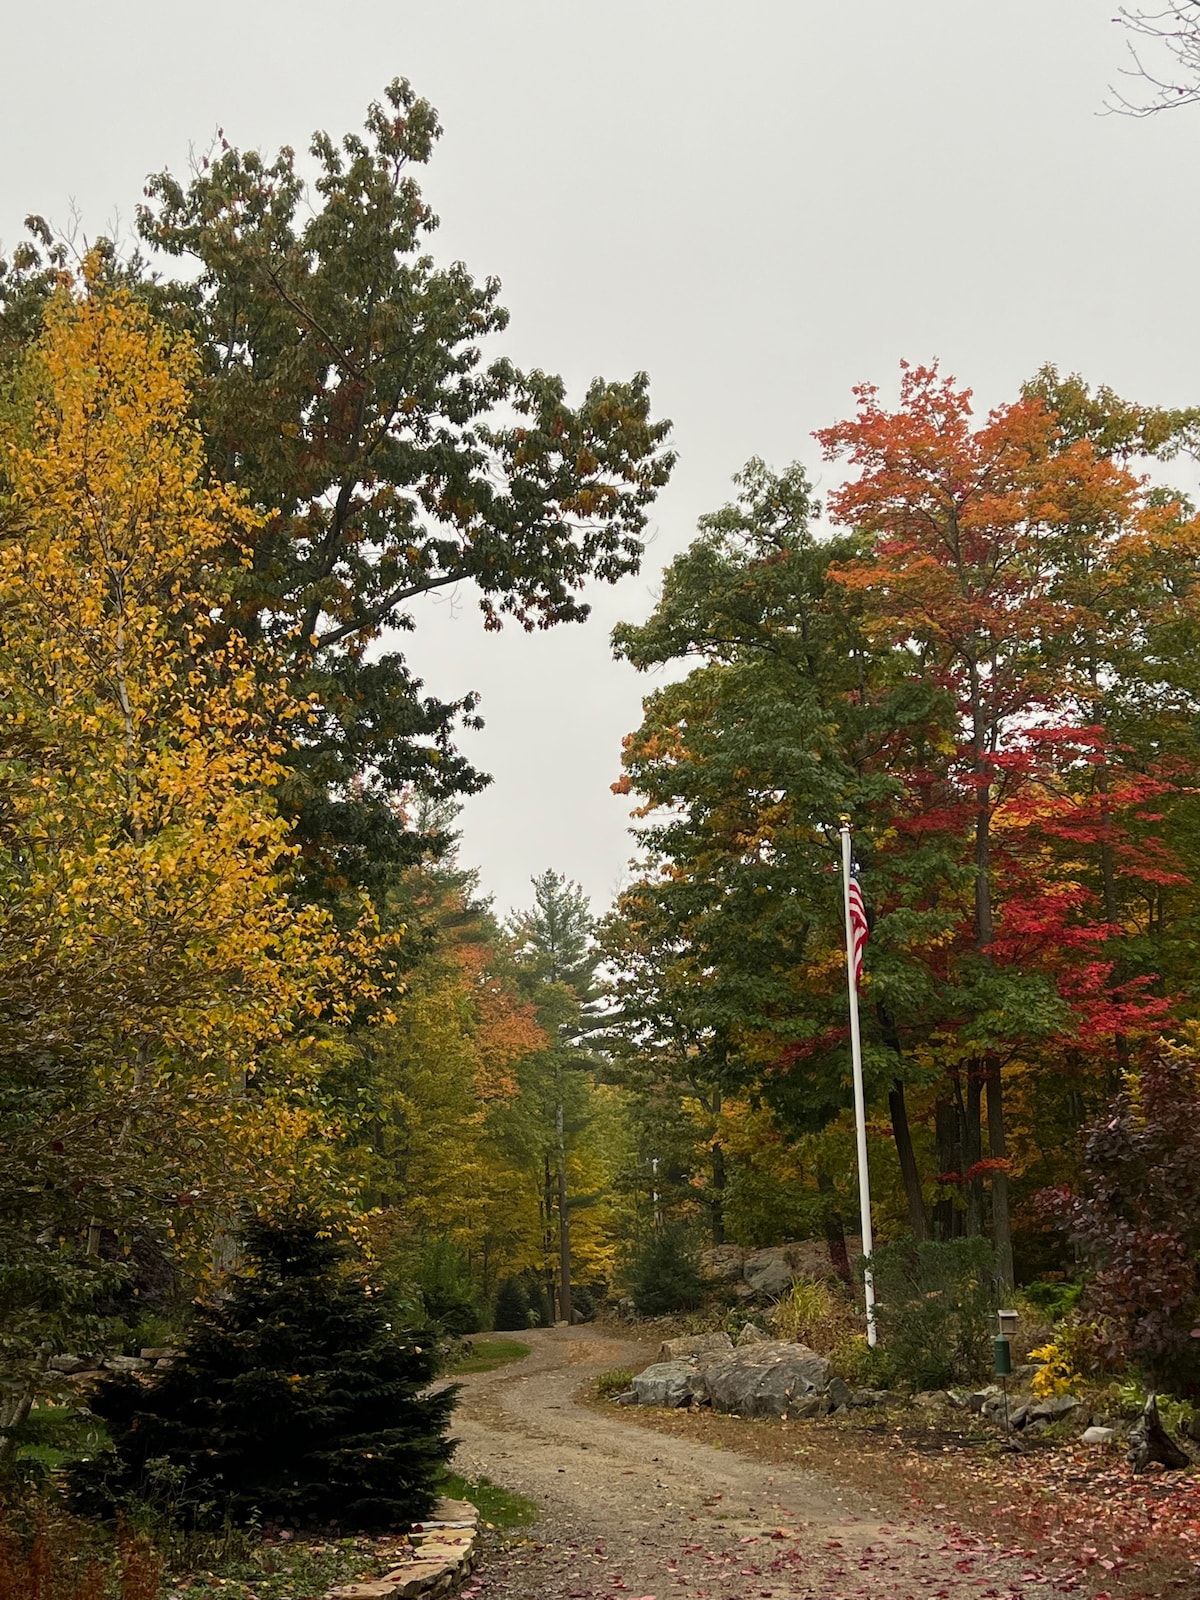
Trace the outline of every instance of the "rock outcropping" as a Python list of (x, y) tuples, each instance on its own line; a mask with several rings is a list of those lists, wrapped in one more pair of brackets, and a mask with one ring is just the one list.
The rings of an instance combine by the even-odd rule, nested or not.
[[(827, 1278), (834, 1269), (828, 1246), (823, 1240), (805, 1240), (753, 1250), (729, 1244), (711, 1247), (700, 1252), (702, 1274), (713, 1287), (720, 1287), (747, 1301), (777, 1299), (787, 1293), (796, 1278)], [(860, 1240), (847, 1237), (847, 1250), (852, 1263), (861, 1252)]]
[(857, 1398), (839, 1378), (831, 1377), (829, 1361), (804, 1345), (761, 1338), (734, 1347), (726, 1334), (665, 1342), (660, 1353), (670, 1358), (653, 1364), (632, 1380), (631, 1396), (638, 1404), (671, 1407), (705, 1402), (717, 1411), (758, 1418), (810, 1418), (855, 1403)]

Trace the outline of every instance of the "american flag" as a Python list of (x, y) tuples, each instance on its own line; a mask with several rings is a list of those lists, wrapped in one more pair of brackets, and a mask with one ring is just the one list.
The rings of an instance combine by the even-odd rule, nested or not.
[(852, 870), (849, 878), (848, 891), (849, 918), (851, 946), (853, 954), (853, 974), (855, 986), (859, 982), (863, 964), (863, 951), (869, 935), (869, 930), (864, 901), (856, 875)]

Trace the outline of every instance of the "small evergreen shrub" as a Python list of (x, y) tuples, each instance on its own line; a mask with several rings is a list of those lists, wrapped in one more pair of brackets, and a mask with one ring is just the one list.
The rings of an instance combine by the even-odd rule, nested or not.
[(982, 1237), (918, 1242), (906, 1237), (876, 1249), (869, 1263), (874, 1276), (878, 1335), (897, 1377), (919, 1390), (938, 1389), (956, 1382), (970, 1382), (987, 1372), (996, 1296), (994, 1251)]
[(475, 1287), (465, 1254), (449, 1241), (438, 1240), (425, 1249), (416, 1277), (426, 1315), (443, 1333), (453, 1338), (461, 1338), (482, 1331), (483, 1323), (475, 1297)]
[(676, 1226), (658, 1229), (645, 1236), (636, 1250), (630, 1271), (630, 1294), (638, 1315), (653, 1316), (694, 1309), (703, 1300), (703, 1286), (697, 1252), (693, 1241), (685, 1230)]
[(1057, 1323), (1076, 1309), (1083, 1292), (1082, 1283), (1035, 1280), (1024, 1286), (1018, 1293), (1052, 1323)]
[(572, 1306), (573, 1314), (580, 1317), (585, 1321), (592, 1321), (596, 1314), (596, 1304), (595, 1297), (591, 1289), (586, 1285), (572, 1285)]
[(529, 1307), (524, 1290), (518, 1279), (509, 1276), (501, 1283), (496, 1299), (494, 1317), (494, 1328), (497, 1332), (506, 1331), (525, 1331), (529, 1326)]
[(111, 1374), (95, 1389), (90, 1408), (107, 1425), (114, 1447), (70, 1470), (72, 1501), (82, 1511), (115, 1513), (139, 1502), (187, 1527), (208, 1528), (259, 1521), (301, 1527), (336, 1525), (345, 1531), (402, 1532), (429, 1513), (437, 1499), (436, 1479), (453, 1446), (445, 1434), (456, 1391), (424, 1392), (436, 1373), (432, 1347), (392, 1323), (388, 1300), (373, 1294), (349, 1265), (345, 1246), (304, 1217), (246, 1230), (246, 1266), (221, 1307), (200, 1310), (174, 1364), (144, 1380), (129, 1374)]
[(553, 1321), (549, 1300), (544, 1283), (536, 1275), (531, 1275), (526, 1279), (527, 1299), (531, 1316), (531, 1325), (542, 1328), (550, 1327)]

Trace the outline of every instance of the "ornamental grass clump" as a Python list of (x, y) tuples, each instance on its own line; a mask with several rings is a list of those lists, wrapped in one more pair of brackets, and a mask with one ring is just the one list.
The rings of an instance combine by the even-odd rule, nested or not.
[(429, 1341), (394, 1323), (387, 1297), (376, 1295), (348, 1259), (348, 1247), (304, 1216), (247, 1229), (245, 1264), (223, 1305), (201, 1310), (173, 1365), (146, 1379), (134, 1374), (112, 1374), (95, 1390), (91, 1408), (106, 1423), (114, 1446), (71, 1470), (72, 1498), (79, 1509), (115, 1514), (145, 1507), (185, 1527), (206, 1528), (254, 1523), (402, 1533), (433, 1510), (438, 1476), (454, 1445), (445, 1435), (456, 1392), (452, 1387), (428, 1393), (436, 1361)]
[(848, 1296), (821, 1280), (801, 1279), (794, 1282), (790, 1291), (779, 1300), (771, 1315), (772, 1330), (776, 1338), (805, 1345), (822, 1353), (828, 1353), (848, 1335), (855, 1332), (861, 1320)]

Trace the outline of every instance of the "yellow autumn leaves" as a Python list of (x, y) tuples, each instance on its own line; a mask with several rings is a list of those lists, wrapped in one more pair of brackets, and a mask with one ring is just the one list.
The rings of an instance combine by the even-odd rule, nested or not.
[(292, 850), (273, 798), (292, 730), (303, 714), (260, 647), (254, 651), (227, 624), (222, 574), (259, 528), (261, 516), (233, 491), (209, 481), (188, 395), (197, 360), (188, 342), (163, 330), (127, 293), (88, 283), (62, 283), (0, 418), (0, 1057), (71, 1063), (122, 1153), (125, 1177), (108, 1182), (116, 1226), (123, 1204), (150, 1218), (148, 1191), (187, 1193), (189, 1215), (211, 1214), (288, 1186), (289, 1172), (311, 1166), (321, 1118), (306, 1106), (306, 1085), (320, 1057), (312, 1019), (345, 1016), (365, 992), (377, 998), (388, 971), (368, 917), (349, 940), (338, 936), (327, 913), (290, 904), (286, 893)]

